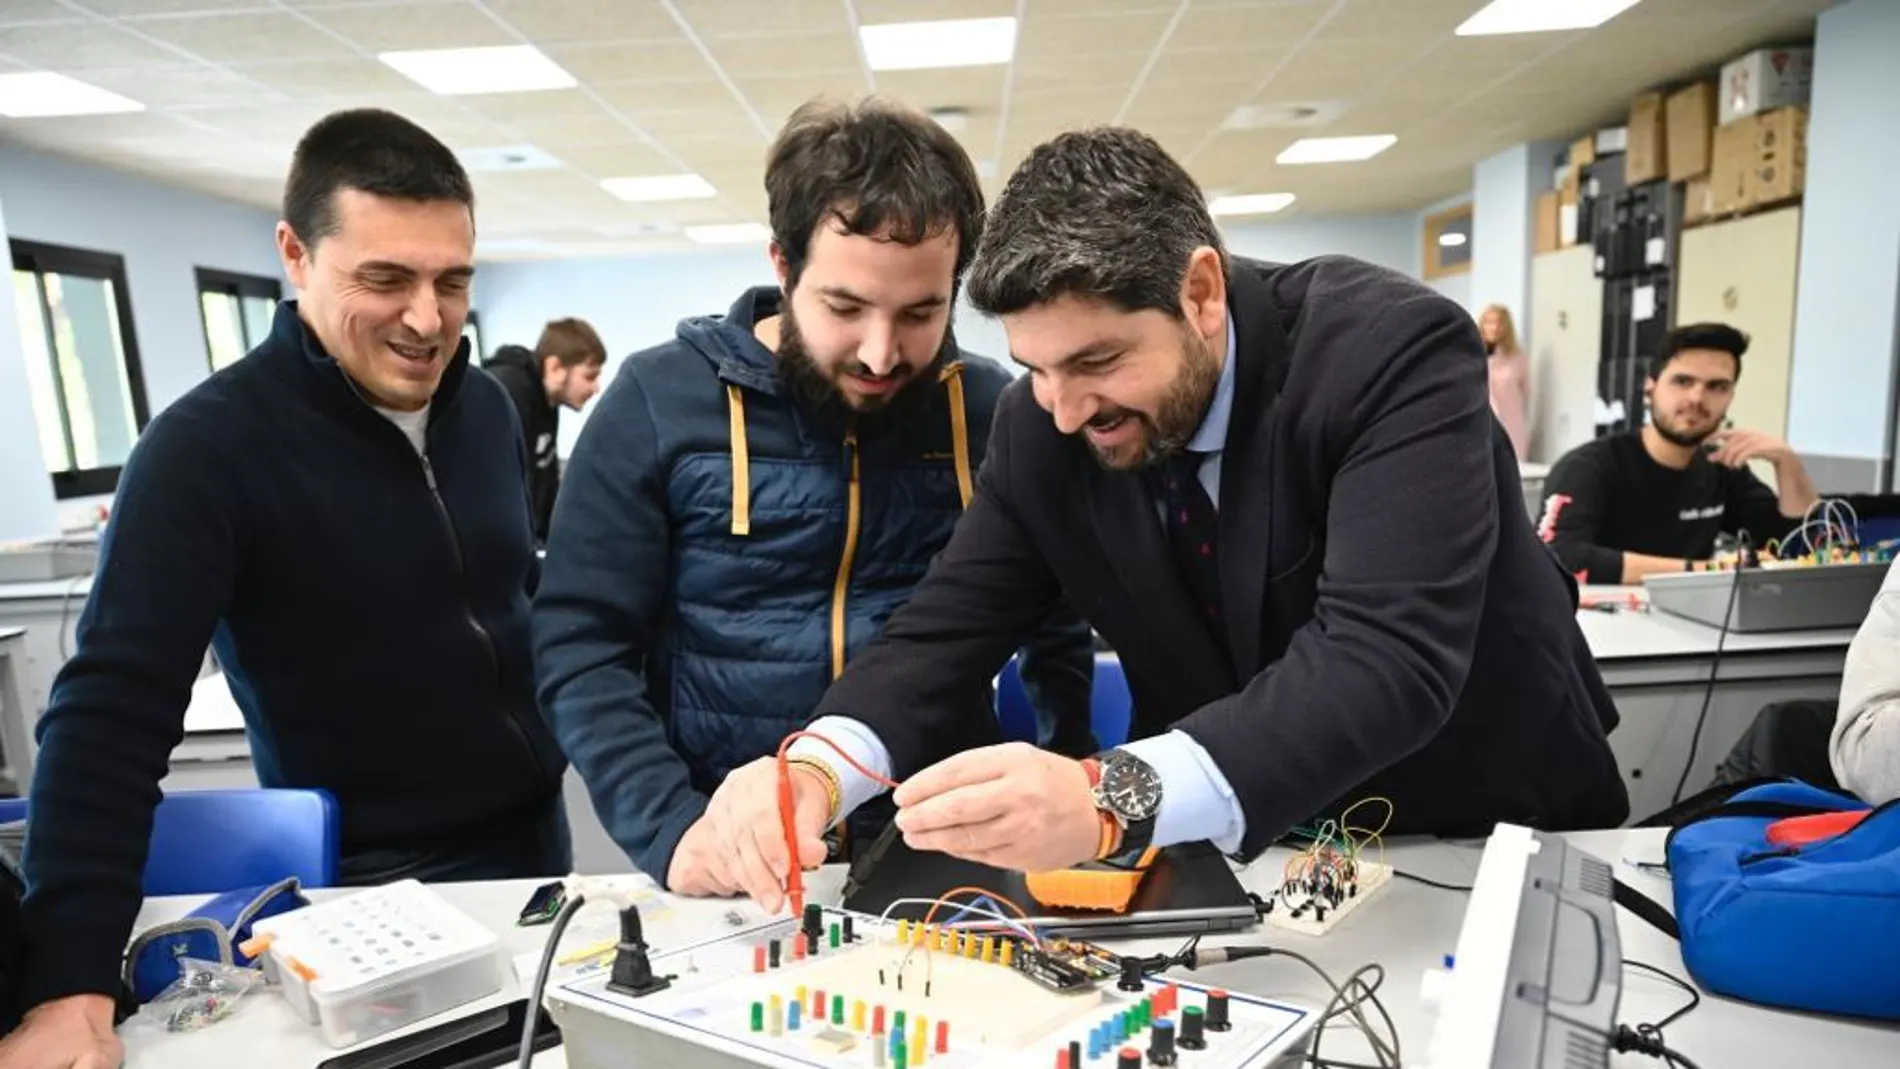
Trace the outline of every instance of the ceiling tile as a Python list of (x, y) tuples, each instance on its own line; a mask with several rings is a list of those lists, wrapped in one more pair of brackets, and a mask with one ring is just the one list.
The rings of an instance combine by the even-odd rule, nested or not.
[(251, 80), (276, 89), (306, 95), (382, 93), (399, 94), (418, 92), (422, 87), (386, 65), (372, 59), (352, 57), (330, 59), (285, 61), (251, 64), (229, 64), (229, 69)]
[(749, 138), (763, 145), (765, 139), (736, 100), (728, 96), (698, 100), (685, 107), (641, 108), (620, 108), (622, 112), (643, 130), (664, 144), (672, 136), (700, 136), (711, 133), (734, 138)]
[(856, 100), (867, 94), (869, 87), (862, 71), (839, 72), (765, 77), (745, 77), (739, 72), (733, 72), (735, 83), (755, 109), (774, 127), (799, 106), (817, 97), (824, 97), (844, 101)]
[(860, 25), (869, 25), (900, 22), (1014, 16), (1017, 6), (1016, 0), (855, 0), (855, 7)]
[(72, 9), (51, 0), (9, 0), (0, 7), (0, 26), (59, 21), (79, 21), (83, 18)]
[(823, 33), (849, 33), (843, 0), (771, 0), (765, 4), (757, 0), (673, 0), (673, 5), (701, 38), (799, 35)]
[(1257, 85), (1262, 76), (1282, 61), (1284, 53), (1277, 49), (1223, 49), (1167, 50), (1150, 70), (1144, 84), (1144, 93), (1152, 89), (1172, 92), (1210, 90), (1218, 86), (1224, 92), (1235, 86), (1251, 88)]
[(152, 65), (171, 66), (190, 58), (107, 24), (95, 23), (43, 24), (0, 29), (0, 53), (35, 67), (64, 72), (74, 72), (100, 68), (127, 68)]
[(1340, 5), (1319, 31), (1321, 39), (1426, 40), (1448, 36), (1483, 3), (1472, 2), (1437, 2), (1433, 0), (1351, 0)]
[(290, 13), (271, 12), (267, 13), (240, 13), (210, 17), (190, 16), (145, 18), (125, 23), (127, 27), (213, 62), (240, 62), (266, 57), (286, 59), (343, 57), (354, 54), (349, 47)]
[[(544, 49), (551, 58), (579, 80), (590, 85), (643, 82), (700, 82), (717, 86), (717, 80), (713, 68), (698, 50), (683, 40), (551, 44)], [(681, 88), (660, 91), (683, 92)]]
[(521, 43), (517, 36), (484, 15), (478, 7), (460, 0), (449, 2), (412, 3), (397, 7), (322, 9), (307, 12), (307, 17), (352, 41), (363, 50), (372, 53), (401, 50), (507, 46)]
[(1096, 14), (1056, 17), (1040, 15), (1039, 8), (1034, 7), (1019, 29), (1018, 62), (1035, 62), (1044, 58), (1097, 53), (1133, 53), (1145, 56), (1153, 47), (1172, 15), (1172, 10), (1155, 10), (1113, 14)]
[[(87, 10), (99, 15), (116, 18), (169, 14), (267, 10), (272, 6), (268, 0), (79, 0)], [(13, 0), (8, 0), (7, 6), (13, 6)]]
[(1251, 4), (1221, 7), (1191, 6), (1177, 25), (1168, 43), (1169, 48), (1213, 48), (1284, 47), (1294, 44), (1320, 24), (1333, 7), (1331, 3), (1315, 0), (1305, 3), (1270, 5)]
[(1145, 62), (1146, 56), (1130, 53), (1081, 53), (1073, 55), (1053, 56), (1017, 64), (1015, 72), (1016, 91), (1028, 91), (1086, 86), (1104, 94), (1125, 95)]
[(1007, 68), (1001, 66), (942, 70), (883, 72), (878, 75), (878, 91), (924, 110), (941, 107), (960, 107), (974, 113), (994, 114), (1001, 104)]
[(600, 178), (673, 173), (679, 170), (679, 164), (650, 144), (633, 138), (629, 131), (623, 140), (609, 141), (596, 139), (586, 142), (571, 142), (563, 138), (536, 136), (533, 143), (579, 171)]
[(862, 61), (856, 40), (847, 32), (803, 34), (796, 36), (765, 36), (708, 39), (704, 42), (714, 58), (728, 73), (767, 70), (786, 75), (834, 71), (861, 71)]
[(602, 42), (624, 40), (679, 40), (683, 37), (679, 27), (658, 0), (614, 0), (610, 3), (599, 0), (485, 0), (486, 8), (535, 42)]
[(231, 100), (281, 99), (281, 95), (239, 72), (203, 64), (181, 63), (165, 67), (148, 67), (135, 70), (101, 70), (86, 73), (83, 80), (98, 87), (130, 97), (154, 109), (185, 108), (228, 104)]
[(507, 123), (542, 121), (555, 116), (596, 116), (602, 114), (600, 104), (586, 91), (577, 88), (531, 92), (469, 95), (462, 98), (466, 107), (495, 121)]

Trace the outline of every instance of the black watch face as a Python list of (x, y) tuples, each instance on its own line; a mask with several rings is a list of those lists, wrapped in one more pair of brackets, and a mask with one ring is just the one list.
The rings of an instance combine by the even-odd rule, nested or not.
[(1112, 810), (1126, 821), (1139, 821), (1153, 818), (1158, 808), (1160, 797), (1160, 782), (1152, 768), (1139, 760), (1111, 760), (1104, 763), (1101, 782), (1102, 794)]

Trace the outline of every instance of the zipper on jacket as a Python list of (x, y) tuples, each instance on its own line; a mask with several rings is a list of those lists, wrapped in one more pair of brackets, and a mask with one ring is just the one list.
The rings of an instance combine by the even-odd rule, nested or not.
[(848, 488), (847, 525), (843, 549), (834, 584), (830, 615), (832, 677), (835, 681), (844, 672), (846, 653), (847, 593), (860, 529), (861, 492), (860, 469), (857, 432), (854, 424), (845, 434), (845, 450), (848, 462)]
[[(426, 453), (420, 454), (421, 464), (432, 502), (447, 534), (457, 574), (465, 620), (483, 644), (499, 688), (501, 668), (493, 637), (478, 619), (467, 596), (467, 576), (464, 556), (453, 520), (439, 489), (432, 464)], [(511, 712), (504, 712), (504, 718), (518, 736), (530, 758), (537, 779), (542, 778), (541, 762), (533, 740)]]

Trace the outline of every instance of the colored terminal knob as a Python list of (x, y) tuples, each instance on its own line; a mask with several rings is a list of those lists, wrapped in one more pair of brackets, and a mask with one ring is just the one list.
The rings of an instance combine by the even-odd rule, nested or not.
[(1200, 1007), (1189, 1007), (1182, 1011), (1177, 1042), (1182, 1049), (1190, 1051), (1199, 1051), (1208, 1047), (1203, 1030), (1204, 1024), (1204, 1013)]
[(1232, 1027), (1229, 1016), (1229, 997), (1226, 991), (1217, 989), (1209, 992), (1205, 1015), (1205, 1026), (1207, 1030), (1218, 1032), (1228, 1031)]
[(804, 906), (800, 931), (809, 937), (821, 936), (823, 932), (823, 922), (822, 907), (815, 903), (809, 903)]
[(1147, 1057), (1151, 1064), (1164, 1067), (1174, 1065), (1177, 1059), (1175, 1048), (1175, 1026), (1173, 1020), (1163, 1019), (1153, 1023)]
[(1132, 956), (1125, 956), (1120, 959), (1121, 973), (1117, 986), (1119, 990), (1130, 992), (1140, 992), (1143, 988), (1143, 967), (1145, 963), (1139, 958)]
[(1122, 1047), (1117, 1056), (1116, 1069), (1141, 1069), (1142, 1057), (1139, 1051), (1131, 1047)]

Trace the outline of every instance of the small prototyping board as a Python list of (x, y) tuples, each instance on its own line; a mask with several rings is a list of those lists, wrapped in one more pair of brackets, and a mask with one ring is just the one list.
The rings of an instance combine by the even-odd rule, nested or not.
[(1324, 936), (1388, 885), (1393, 878), (1391, 867), (1379, 862), (1355, 862), (1357, 873), (1356, 886), (1351, 893), (1336, 897), (1307, 890), (1286, 889), (1284, 893), (1276, 892), (1271, 910), (1263, 918), (1272, 926), (1310, 936)]
[[(1022, 960), (1005, 965), (999, 946), (986, 958), (979, 941), (927, 953), (914, 941), (898, 942), (899, 923), (826, 908), (817, 953), (803, 953), (800, 920), (790, 918), (652, 957), (654, 972), (673, 977), (669, 987), (638, 999), (608, 990), (606, 974), (577, 977), (549, 991), (548, 1007), (562, 1029), (570, 1069), (614, 1069), (631, 1064), (709, 1066), (767, 1065), (793, 1069), (941, 1067), (945, 1069), (1045, 1069), (1073, 1049), (1081, 1054), (1073, 1069), (1119, 1069), (1127, 1051), (1139, 1053), (1141, 1065), (1199, 1069), (1276, 1069), (1301, 1063), (1318, 1015), (1307, 1008), (1150, 976), (1139, 994), (1091, 978), (1057, 987), (1063, 976), (1038, 981), (1025, 974)], [(1155, 1061), (1150, 1052), (1170, 1044), (1174, 1057)], [(1205, 1043), (1175, 1043), (1190, 1037), (1189, 1019)], [(847, 916), (855, 939), (842, 935)]]

